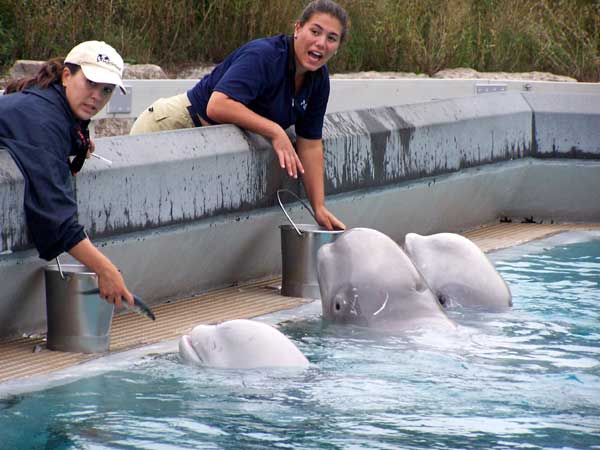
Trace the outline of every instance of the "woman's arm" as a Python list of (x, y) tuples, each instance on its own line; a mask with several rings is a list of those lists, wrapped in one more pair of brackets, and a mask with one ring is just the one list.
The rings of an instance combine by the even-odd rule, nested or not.
[(225, 123), (234, 124), (240, 127), (261, 135), (271, 141), (274, 150), (278, 158), (281, 168), (287, 170), (289, 176), (296, 178), (298, 173), (304, 174), (304, 169), (301, 161), (286, 133), (280, 125), (254, 112), (241, 103), (232, 99), (225, 94), (216, 91), (212, 93), (207, 106), (207, 114), (210, 119), (219, 123)]
[(134, 303), (132, 294), (127, 288), (121, 274), (111, 261), (94, 246), (89, 239), (85, 238), (69, 250), (69, 254), (75, 258), (98, 275), (98, 286), (100, 290), (100, 296), (110, 303), (114, 303), (117, 307), (121, 306), (122, 297), (131, 305)]
[(346, 228), (345, 224), (335, 217), (325, 206), (324, 181), (324, 169), (323, 146), (321, 139), (306, 139), (301, 137), (297, 137), (296, 145), (298, 154), (305, 168), (306, 168), (302, 178), (305, 190), (308, 198), (313, 208), (318, 223), (329, 230)]

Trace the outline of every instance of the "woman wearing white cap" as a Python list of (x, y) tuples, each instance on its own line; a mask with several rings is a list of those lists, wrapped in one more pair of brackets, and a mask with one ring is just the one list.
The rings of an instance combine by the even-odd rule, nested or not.
[(94, 150), (87, 128), (91, 118), (105, 106), (117, 85), (125, 92), (122, 81), (123, 60), (113, 48), (104, 42), (88, 41), (75, 46), (64, 59), (53, 59), (44, 64), (36, 76), (15, 81), (9, 84), (0, 100), (0, 151), (4, 148), (10, 153), (24, 176), (25, 182), (24, 205), (28, 228), (41, 258), (50, 260), (66, 251), (97, 274), (100, 296), (119, 307), (123, 298), (132, 305), (133, 298), (116, 266), (94, 246), (77, 220), (77, 206), (70, 178), (76, 174)]

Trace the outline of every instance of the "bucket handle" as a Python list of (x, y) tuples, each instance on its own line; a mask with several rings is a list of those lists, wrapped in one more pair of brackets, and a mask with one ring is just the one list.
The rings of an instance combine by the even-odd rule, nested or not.
[[(59, 256), (56, 256), (55, 260), (59, 271), (60, 276), (62, 280), (66, 280), (66, 278), (62, 270), (59, 258)], [(89, 239), (89, 236), (88, 236), (86, 231), (84, 229), (84, 233), (87, 239)]]
[(301, 199), (293, 192), (287, 189), (278, 189), (277, 192), (277, 197), (279, 204), (281, 208), (288, 220), (294, 228), (298, 235), (302, 236), (302, 232), (298, 228), (297, 226), (291, 218), (282, 203), (280, 195), (281, 192), (285, 192), (292, 195), (294, 197), (301, 203), (304, 208), (308, 210), (308, 211), (315, 220), (318, 223), (315, 215), (311, 208)]
[(60, 276), (62, 280), (66, 280), (66, 277), (64, 276), (60, 263), (58, 255), (55, 259), (56, 259), (57, 266), (60, 274)]

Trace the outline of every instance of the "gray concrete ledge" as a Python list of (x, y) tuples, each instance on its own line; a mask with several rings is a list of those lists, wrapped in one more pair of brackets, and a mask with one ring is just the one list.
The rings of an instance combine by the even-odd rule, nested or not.
[[(568, 94), (529, 94), (506, 93), (468, 97), (417, 104), (336, 113), (326, 116), (324, 129), (326, 190), (328, 195), (396, 184), (403, 181), (454, 172), (469, 167), (533, 156), (539, 157), (600, 158), (600, 101), (594, 95)], [(127, 136), (97, 139), (97, 152), (115, 162), (111, 167), (95, 159), (87, 161), (84, 170), (74, 179), (79, 208), (79, 220), (93, 238), (193, 222), (222, 214), (244, 212), (273, 205), (273, 193), (283, 184), (298, 189), (298, 183), (284, 177), (266, 140), (232, 126), (219, 126), (141, 136)], [(0, 253), (30, 248), (21, 203), (23, 184), (20, 173), (5, 151), (0, 151), (0, 202), (2, 206), (2, 228), (0, 232)]]
[(522, 94), (532, 109), (533, 130), (532, 135), (532, 149), (535, 156), (557, 158), (565, 157), (576, 158), (600, 158), (600, 96), (591, 94)]
[(532, 121), (530, 108), (520, 94), (509, 93), (491, 96), (479, 96), (392, 107), (328, 114), (325, 125), (326, 145), (326, 187), (328, 193), (340, 193), (368, 187), (389, 185), (407, 180), (453, 172), (464, 168), (478, 166), (498, 161), (505, 161), (522, 158), (530, 154)]
[(24, 180), (16, 164), (8, 152), (0, 147), (0, 256), (3, 252), (12, 251), (17, 251), (30, 245), (25, 224), (23, 207), (24, 185)]

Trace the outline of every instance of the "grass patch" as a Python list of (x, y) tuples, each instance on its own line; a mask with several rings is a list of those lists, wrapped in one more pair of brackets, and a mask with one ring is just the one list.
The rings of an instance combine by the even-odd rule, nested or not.
[[(576, 78), (581, 81), (600, 81), (600, 0), (339, 0), (347, 9), (352, 21), (349, 40), (329, 65), (333, 72), (366, 70), (403, 71), (432, 74), (444, 68), (471, 67), (480, 71), (547, 71)], [(45, 59), (66, 54), (73, 45), (84, 40), (93, 39), (105, 40), (119, 50), (128, 63), (158, 63), (166, 69), (179, 65), (220, 61), (235, 48), (251, 39), (281, 33), (291, 33), (293, 24), (306, 2), (295, 0), (181, 0), (172, 2), (161, 0), (0, 0), (0, 68), (5, 70), (17, 59)]]

